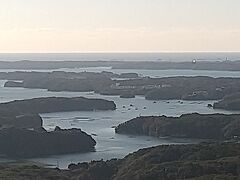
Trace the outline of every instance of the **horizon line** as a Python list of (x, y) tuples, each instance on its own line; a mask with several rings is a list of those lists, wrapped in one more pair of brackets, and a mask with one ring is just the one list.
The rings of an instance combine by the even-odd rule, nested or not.
[(57, 52), (51, 51), (53, 52), (0, 52), (0, 54), (148, 54), (153, 53), (151, 54), (158, 53), (240, 53), (240, 51), (96, 51), (80, 52), (75, 51), (71, 52)]

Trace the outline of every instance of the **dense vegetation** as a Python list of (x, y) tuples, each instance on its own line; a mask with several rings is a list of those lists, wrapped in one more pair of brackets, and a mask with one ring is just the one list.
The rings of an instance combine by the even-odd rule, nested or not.
[(161, 137), (167, 136), (185, 138), (213, 139), (231, 139), (235, 137), (240, 137), (240, 115), (235, 115), (213, 114), (206, 114), (206, 115), (194, 113), (195, 114), (186, 114), (179, 117), (154, 116), (144, 117), (138, 117), (119, 125), (116, 129), (116, 132), (122, 134), (127, 134), (146, 135), (158, 137), (163, 136)]
[(50, 169), (38, 167), (33, 165), (25, 166), (20, 166), (0, 165), (0, 179), (9, 180), (90, 180), (169, 180), (194, 180), (214, 180), (219, 179), (232, 180), (236, 180), (240, 178), (240, 143), (213, 143), (209, 144), (205, 143), (204, 144), (190, 145), (167, 145), (143, 149), (131, 154), (120, 160), (113, 159), (108, 161), (94, 161), (87, 163), (71, 164), (68, 170)]
[(33, 130), (12, 128), (2, 129), (0, 132), (0, 154), (5, 156), (17, 158), (36, 157), (44, 156), (49, 155), (64, 154), (71, 153), (86, 152), (93, 151), (96, 144), (95, 140), (89, 135), (79, 129), (72, 129), (64, 130), (56, 127), (54, 131), (48, 132), (42, 128), (37, 130)]
[(181, 77), (183, 76), (158, 78), (140, 77), (137, 74), (127, 73), (119, 75), (109, 72), (96, 73), (90, 72), (73, 73), (69, 72), (54, 72), (50, 73), (42, 72), (10, 72), (8, 73), (0, 73), (0, 79), (11, 80), (5, 83), (5, 87), (42, 88), (51, 91), (67, 91), (86, 92), (93, 91), (100, 94), (107, 95), (118, 95), (130, 97), (134, 97), (136, 95), (143, 95), (146, 99), (151, 100), (173, 99), (194, 100), (220, 100), (225, 96), (234, 93), (240, 92), (240, 78), (215, 78), (202, 76), (192, 77)]
[[(10, 165), (4, 164), (0, 165), (0, 179), (9, 180), (46, 180), (121, 180), (156, 180), (195, 179), (200, 180), (229, 179), (234, 180), (240, 179), (240, 143), (206, 143), (191, 145), (167, 145), (143, 149), (131, 154), (120, 160), (114, 159), (107, 161), (93, 161), (89, 163), (70, 164), (68, 170), (51, 169), (30, 165)], [(55, 72), (50, 73), (32, 72), (14, 72), (12, 73), (0, 73), (0, 79), (12, 80), (5, 83), (5, 87), (42, 88), (52, 91), (94, 91), (101, 94), (114, 95), (119, 95), (123, 98), (133, 98), (137, 95), (144, 95), (146, 99), (152, 100), (171, 99), (198, 100), (222, 100), (214, 104), (214, 108), (220, 108), (230, 110), (240, 110), (240, 78), (183, 77), (154, 78), (140, 77), (134, 73), (127, 73), (119, 75), (110, 72), (94, 73), (77, 73)], [(21, 100), (0, 104), (0, 128), (0, 154), (12, 157), (32, 157), (46, 155), (93, 151), (96, 143), (92, 137), (79, 129), (63, 130), (57, 127), (54, 132), (47, 132), (42, 127), (42, 120), (37, 113), (43, 113), (63, 111), (100, 110), (116, 110), (115, 102), (97, 99), (77, 98), (53, 98), (38, 98), (27, 100)], [(156, 137), (165, 136), (185, 138), (194, 138), (237, 141), (240, 136), (240, 115), (230, 115), (216, 114), (210, 115), (189, 114), (178, 117), (172, 117), (160, 116), (138, 117), (119, 125), (116, 129), (117, 133), (155, 136)], [(181, 69), (240, 70), (240, 62), (209, 63), (171, 63), (167, 62), (159, 63), (132, 63), (127, 64), (112, 64), (113, 68), (134, 68), (157, 69), (166, 69), (170, 68)], [(30, 62), (13, 62), (8, 65), (40, 68), (44, 64), (37, 64)], [(63, 66), (58, 62), (53, 64), (46, 62), (50, 66), (46, 68)], [(69, 66), (83, 64), (85, 62), (68, 62)], [(4, 67), (5, 63), (0, 62)], [(89, 62), (90, 66), (95, 66)]]
[(130, 73), (116, 74), (109, 72), (104, 71), (100, 73), (86, 72), (75, 73), (71, 72), (56, 71), (54, 72), (18, 72), (0, 73), (0, 79), (11, 80), (5, 83), (5, 87), (15, 87), (34, 88), (38, 88), (47, 89), (50, 91), (72, 91), (81, 92), (94, 91), (98, 92), (107, 87), (109, 87), (114, 83), (113, 78), (137, 78), (138, 74), (134, 73)]
[(197, 178), (208, 179), (213, 179), (218, 177), (239, 178), (240, 173), (238, 169), (239, 169), (240, 165), (240, 144), (201, 144), (199, 145), (183, 145), (179, 146), (175, 145), (171, 146), (161, 146), (153, 148), (144, 149), (130, 155), (125, 158), (122, 163), (115, 176), (114, 180), (130, 179), (135, 180), (145, 180), (149, 179), (154, 180), (160, 179), (164, 180), (185, 179)]
[(224, 99), (219, 101), (219, 102), (214, 103), (213, 107), (216, 109), (220, 109), (233, 110), (240, 110), (240, 93), (234, 93), (236, 94), (232, 94), (224, 97)]
[(14, 114), (20, 115), (23, 114), (31, 114), (46, 113), (56, 112), (77, 111), (83, 111), (104, 110), (115, 110), (116, 106), (114, 102), (101, 99), (90, 99), (82, 97), (67, 98), (65, 97), (45, 97), (43, 98), (38, 98), (22, 100), (17, 100), (5, 103), (1, 103), (0, 106), (0, 113), (3, 112), (8, 111)]
[(55, 131), (49, 132), (42, 128), (42, 120), (38, 113), (44, 113), (66, 111), (82, 111), (105, 110), (115, 110), (116, 106), (114, 102), (100, 99), (89, 99), (81, 97), (70, 98), (56, 97), (48, 97), (46, 98), (38, 98), (23, 100), (17, 100), (0, 104), (0, 154), (9, 157), (37, 157), (45, 155), (50, 155), (72, 153), (93, 151), (96, 144), (95, 140), (89, 135), (79, 129), (75, 129), (63, 130), (56, 127)]
[(82, 97), (69, 98), (59, 97), (49, 97), (45, 98), (38, 98), (22, 100), (17, 100), (5, 103), (0, 103), (0, 128), (16, 127), (17, 128), (30, 128), (37, 129), (42, 127), (42, 120), (38, 113), (62, 112), (67, 111), (82, 111), (105, 110), (115, 110), (116, 106), (114, 102), (101, 99), (90, 99)]

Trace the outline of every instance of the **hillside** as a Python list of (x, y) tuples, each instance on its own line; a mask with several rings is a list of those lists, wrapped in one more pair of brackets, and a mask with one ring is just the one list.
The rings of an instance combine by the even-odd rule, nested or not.
[(123, 134), (146, 135), (158, 137), (168, 137), (187, 138), (210, 139), (216, 139), (220, 140), (227, 139), (231, 139), (237, 136), (240, 137), (240, 122), (239, 115), (210, 114), (204, 114), (206, 115), (200, 114), (195, 113), (193, 114), (186, 114), (179, 117), (154, 116), (140, 117), (135, 118), (124, 123), (123, 123), (116, 127), (116, 133)]
[(108, 161), (94, 161), (87, 163), (71, 164), (68, 170), (51, 169), (39, 167), (34, 165), (22, 166), (24, 165), (14, 166), (4, 164), (0, 165), (0, 179), (9, 180), (30, 180), (34, 179), (43, 180), (160, 180), (208, 180), (214, 180), (218, 179), (231, 180), (236, 180), (240, 178), (240, 143), (213, 143), (209, 144), (205, 143), (204, 144), (190, 145), (166, 145), (143, 149), (131, 154), (120, 160), (113, 159)]

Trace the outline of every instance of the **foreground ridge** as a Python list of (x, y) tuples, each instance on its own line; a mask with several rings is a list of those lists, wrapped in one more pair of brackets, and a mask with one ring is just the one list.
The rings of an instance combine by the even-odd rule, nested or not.
[(114, 159), (107, 161), (93, 161), (89, 163), (70, 164), (68, 170), (64, 170), (43, 168), (33, 165), (21, 166), (23, 165), (0, 165), (0, 179), (11, 180), (20, 179), (29, 180), (35, 178), (42, 180), (48, 179), (69, 180), (67, 179), (76, 180), (150, 180), (170, 180), (181, 179), (179, 180), (188, 179), (186, 180), (199, 179), (209, 180), (218, 179), (236, 179), (240, 178), (240, 174), (239, 170), (240, 164), (240, 143), (201, 143), (203, 144), (189, 145), (166, 145), (143, 149), (131, 154), (120, 160)]

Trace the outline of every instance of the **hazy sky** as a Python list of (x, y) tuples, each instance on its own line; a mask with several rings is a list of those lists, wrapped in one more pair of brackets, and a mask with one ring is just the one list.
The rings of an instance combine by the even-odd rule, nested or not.
[(132, 51), (136, 52), (189, 51), (240, 51), (240, 0), (0, 0), (0, 52), (97, 52), (101, 51), (106, 52), (128, 52)]

